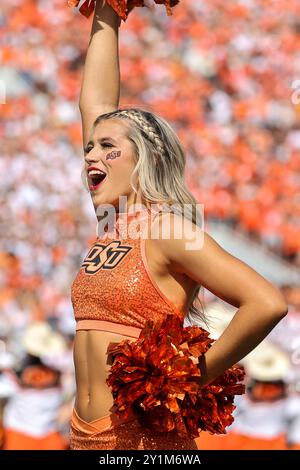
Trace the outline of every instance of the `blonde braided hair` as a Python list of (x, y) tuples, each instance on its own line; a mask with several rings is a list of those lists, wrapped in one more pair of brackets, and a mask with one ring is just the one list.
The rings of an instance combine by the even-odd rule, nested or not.
[[(121, 117), (123, 116), (129, 119), (138, 125), (138, 126), (144, 133), (147, 137), (153, 144), (154, 148), (153, 147), (153, 152), (155, 157), (162, 156), (165, 154), (165, 147), (163, 142), (159, 135), (156, 131), (153, 125), (150, 124), (141, 113), (135, 109), (129, 109), (119, 110), (113, 113), (113, 118), (114, 117)], [(102, 120), (103, 115), (99, 116)], [(97, 125), (96, 120), (94, 125)], [(112, 114), (112, 113), (107, 113), (108, 114)]]

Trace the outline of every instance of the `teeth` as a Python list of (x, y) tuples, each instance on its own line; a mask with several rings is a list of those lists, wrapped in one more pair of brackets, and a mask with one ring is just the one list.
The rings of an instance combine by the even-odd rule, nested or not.
[(89, 173), (89, 175), (92, 175), (103, 174), (105, 173), (99, 170), (91, 170)]

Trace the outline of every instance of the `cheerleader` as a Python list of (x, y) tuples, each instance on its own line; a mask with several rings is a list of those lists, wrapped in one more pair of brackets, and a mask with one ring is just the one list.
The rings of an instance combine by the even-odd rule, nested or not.
[[(200, 313), (197, 306), (200, 285), (239, 309), (222, 335), (201, 357), (197, 387), (203, 389), (250, 352), (287, 313), (287, 306), (279, 290), (250, 267), (224, 250), (203, 229), (197, 218), (196, 201), (184, 183), (185, 156), (183, 148), (175, 132), (163, 118), (151, 112), (136, 108), (119, 109), (120, 80), (118, 46), (120, 19), (109, 1), (97, 0), (86, 58), (79, 104), (82, 120), (84, 155), (83, 179), (90, 194), (101, 232), (91, 246), (72, 284), (71, 294), (75, 318), (77, 322), (74, 350), (77, 390), (71, 423), (70, 449), (198, 449), (193, 435), (180, 435), (175, 427), (167, 432), (159, 432), (138, 420), (134, 408), (123, 417), (117, 412), (116, 395), (107, 384), (114, 356), (107, 353), (110, 343), (117, 344), (127, 339), (129, 345), (138, 339), (148, 319), (159, 325), (170, 313), (182, 322), (189, 318), (193, 321)], [(195, 226), (202, 237), (198, 248), (188, 249)], [(112, 207), (116, 210), (109, 222), (102, 224), (105, 217), (103, 210)], [(168, 237), (151, 237), (152, 232), (161, 233), (165, 225), (171, 227)], [(191, 209), (184, 218), (174, 210), (166, 210), (171, 206)], [(124, 227), (139, 225), (139, 237), (124, 231)], [(191, 223), (180, 238), (176, 236), (181, 231), (185, 217)], [(127, 199), (125, 208), (119, 204), (121, 196)]]

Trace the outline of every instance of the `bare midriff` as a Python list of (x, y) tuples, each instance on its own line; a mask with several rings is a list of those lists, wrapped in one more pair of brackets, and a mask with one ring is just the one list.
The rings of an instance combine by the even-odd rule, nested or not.
[(81, 330), (76, 333), (74, 345), (74, 362), (75, 366), (77, 390), (75, 404), (75, 408), (79, 416), (84, 420), (89, 422), (108, 415), (112, 413), (113, 399), (110, 387), (105, 383), (111, 367), (111, 358), (107, 354), (107, 349), (110, 343), (116, 343), (126, 339), (132, 341), (136, 340), (135, 338), (110, 332), (94, 330)]

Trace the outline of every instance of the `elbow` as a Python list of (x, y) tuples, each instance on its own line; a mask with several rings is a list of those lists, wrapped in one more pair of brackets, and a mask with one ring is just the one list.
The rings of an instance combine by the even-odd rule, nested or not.
[(88, 106), (87, 103), (80, 100), (79, 99), (78, 106), (79, 110), (82, 115), (85, 112), (90, 111), (91, 107), (92, 106)]
[(285, 317), (288, 313), (288, 306), (285, 302), (284, 305), (281, 306), (281, 309), (278, 310), (278, 315), (280, 318), (280, 319)]
[(78, 107), (80, 111), (85, 110), (87, 107), (87, 102), (86, 95), (85, 97), (81, 88), (79, 99), (78, 102)]
[(81, 114), (82, 115), (91, 115), (95, 116), (95, 120), (99, 115), (114, 111), (118, 109), (119, 103), (107, 102), (94, 98), (89, 98), (80, 96), (79, 102), (78, 103), (78, 107)]
[(83, 109), (83, 103), (79, 101), (78, 104), (78, 108), (81, 113)]
[(277, 300), (279, 301), (275, 301), (270, 305), (269, 303), (266, 308), (268, 314), (279, 321), (285, 317), (288, 313), (288, 307), (287, 303), (283, 300)]

